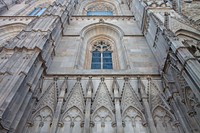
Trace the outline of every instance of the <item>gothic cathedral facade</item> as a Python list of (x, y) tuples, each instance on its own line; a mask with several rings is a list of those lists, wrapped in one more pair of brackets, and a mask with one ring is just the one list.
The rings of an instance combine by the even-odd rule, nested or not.
[(191, 0), (0, 0), (0, 105), (0, 133), (200, 133), (200, 2)]

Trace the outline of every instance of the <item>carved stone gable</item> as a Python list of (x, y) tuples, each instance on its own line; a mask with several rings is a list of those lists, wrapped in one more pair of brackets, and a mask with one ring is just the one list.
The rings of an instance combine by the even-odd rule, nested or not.
[(127, 107), (132, 106), (137, 107), (135, 108), (141, 109), (142, 107), (137, 96), (135, 92), (129, 83), (126, 81), (124, 84), (124, 86), (122, 96), (122, 108), (124, 111)]
[(36, 110), (40, 109), (46, 106), (50, 107), (53, 111), (54, 110), (56, 105), (57, 99), (56, 93), (55, 84), (56, 83), (52, 82), (44, 93), (40, 99), (38, 104), (37, 105), (35, 109)]
[(149, 94), (148, 93), (149, 97), (149, 101), (151, 109), (155, 109), (155, 107), (160, 106), (162, 106), (166, 108), (164, 109), (171, 110), (166, 100), (165, 99), (164, 95), (159, 91), (159, 89), (155, 83), (151, 81), (149, 81), (149, 86), (148, 84), (149, 88), (148, 90)]
[(85, 106), (83, 94), (81, 83), (79, 81), (75, 83), (74, 87), (73, 87), (66, 103), (67, 103), (67, 108), (65, 105), (67, 111), (69, 109), (74, 106), (75, 106), (81, 110), (82, 111), (84, 110), (84, 106)]
[(92, 109), (94, 110), (102, 106), (103, 106), (109, 109), (113, 109), (113, 104), (111, 98), (111, 97), (108, 90), (106, 85), (105, 82), (102, 81), (99, 85), (98, 90), (97, 90), (93, 105), (92, 104)]
[(111, 7), (107, 4), (103, 3), (99, 3), (99, 2), (95, 4), (94, 4), (89, 7), (88, 7), (87, 11), (112, 11), (113, 10), (112, 7)]

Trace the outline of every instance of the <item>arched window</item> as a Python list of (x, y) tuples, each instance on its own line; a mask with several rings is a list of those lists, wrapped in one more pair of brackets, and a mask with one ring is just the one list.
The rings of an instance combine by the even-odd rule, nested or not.
[(95, 43), (92, 48), (92, 56), (91, 69), (113, 69), (112, 58), (112, 53), (110, 44), (109, 44), (104, 41), (99, 41)]
[(113, 14), (113, 12), (111, 11), (87, 11), (87, 16), (112, 16)]
[(87, 8), (87, 15), (90, 16), (112, 16), (113, 15), (113, 11), (112, 7), (111, 7), (108, 5), (104, 3), (98, 3), (94, 4)]
[(35, 8), (30, 14), (29, 12), (29, 16), (41, 16), (42, 14), (42, 12), (43, 14), (46, 9), (46, 7), (40, 8), (42, 7), (39, 7)]

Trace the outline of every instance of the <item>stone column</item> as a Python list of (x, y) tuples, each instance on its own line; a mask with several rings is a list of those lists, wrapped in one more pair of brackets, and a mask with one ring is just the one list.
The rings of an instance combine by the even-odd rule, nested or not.
[(86, 100), (85, 115), (84, 126), (84, 132), (82, 133), (90, 133), (90, 121), (91, 107), (91, 100), (93, 93), (93, 86), (91, 77), (90, 77), (87, 85), (87, 89)]
[(58, 125), (58, 123), (60, 116), (62, 107), (64, 100), (65, 95), (66, 93), (67, 87), (67, 83), (66, 79), (65, 79), (62, 84), (61, 89), (60, 95), (59, 95), (58, 99), (58, 103), (57, 104), (55, 113), (53, 119), (51, 129), (51, 133), (56, 133)]
[(119, 101), (120, 98), (119, 97), (115, 97), (114, 101), (115, 103), (115, 107), (116, 115), (115, 113), (116, 119), (117, 129), (117, 133), (124, 133), (123, 127), (122, 124), (121, 108), (120, 107), (120, 99)]
[(138, 76), (138, 88), (141, 98), (145, 111), (148, 123), (150, 130), (151, 133), (158, 133), (156, 129), (155, 125), (151, 112), (150, 107), (148, 101), (148, 97), (145, 91), (144, 85), (142, 83), (140, 78)]
[(189, 133), (193, 131), (189, 130), (191, 129), (189, 125), (190, 125), (190, 122), (189, 124), (186, 116), (186, 112), (185, 114), (184, 111), (185, 109), (180, 105), (182, 105), (180, 97), (178, 94), (178, 92), (177, 88), (183, 89), (179, 87), (178, 86), (178, 85), (174, 84), (179, 82), (180, 81), (176, 81), (174, 77), (175, 77), (173, 73), (172, 69), (174, 69), (170, 63), (169, 66), (167, 73), (162, 75), (164, 79), (165, 85), (166, 83), (165, 89), (165, 93), (166, 97), (174, 111), (175, 116), (177, 117), (179, 121), (182, 126), (180, 128), (180, 126), (178, 127), (180, 131), (184, 130), (185, 133)]
[(119, 88), (118, 84), (116, 80), (116, 78), (114, 78), (113, 85), (114, 98), (115, 108), (115, 115), (116, 123), (117, 127), (116, 125), (117, 129), (117, 133), (124, 133), (124, 130), (122, 124), (121, 107), (120, 109), (120, 99)]
[(26, 108), (28, 105), (31, 99), (33, 92), (31, 91), (29, 91), (24, 101), (23, 102), (22, 106), (20, 108), (19, 112), (16, 116), (14, 121), (11, 126), (12, 132), (10, 130), (10, 133), (11, 133), (15, 132), (20, 121), (23, 115), (23, 114), (26, 110)]
[[(183, 129), (185, 133), (189, 133), (191, 132), (190, 128), (191, 129), (188, 123), (187, 118), (186, 118), (184, 113), (183, 112), (184, 109), (181, 107), (180, 99), (177, 97), (180, 97), (176, 95), (178, 94), (174, 94), (172, 95), (171, 93), (172, 97), (169, 97), (171, 98), (167, 100), (171, 103), (170, 104), (174, 111), (175, 116), (177, 117), (181, 125), (181, 128), (179, 125), (178, 129), (179, 127), (179, 131), (184, 132), (182, 131)], [(166, 88), (166, 90), (169, 94), (170, 93), (169, 88)]]
[(178, 98), (173, 96), (173, 97), (170, 101), (170, 103), (174, 110), (174, 112), (182, 126), (183, 129), (185, 133), (190, 133), (191, 131), (189, 125), (188, 123), (187, 125), (187, 120), (181, 109), (179, 104), (177, 106), (177, 101), (179, 103), (178, 100), (179, 102)]
[(174, 39), (171, 37), (169, 38), (172, 44), (171, 43), (171, 48), (174, 53), (175, 53), (177, 58), (180, 62), (178, 69), (180, 70), (181, 74), (184, 78), (194, 93), (197, 99), (200, 101), (199, 89), (200, 83), (200, 72), (199, 67), (200, 69), (200, 64), (196, 59), (182, 43), (178, 40)]

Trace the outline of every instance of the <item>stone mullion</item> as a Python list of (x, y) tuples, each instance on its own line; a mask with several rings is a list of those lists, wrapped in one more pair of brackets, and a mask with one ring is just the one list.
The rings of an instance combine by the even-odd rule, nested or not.
[(101, 55), (101, 69), (103, 69), (103, 51), (100, 51)]

